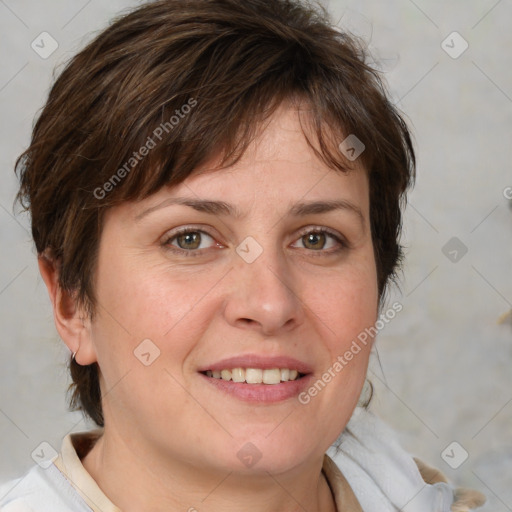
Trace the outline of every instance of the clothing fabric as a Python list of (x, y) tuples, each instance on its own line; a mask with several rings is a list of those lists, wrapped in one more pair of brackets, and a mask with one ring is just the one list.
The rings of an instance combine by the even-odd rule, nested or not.
[[(444, 512), (466, 511), (485, 503), (485, 497), (477, 491), (460, 488), (456, 489), (450, 485), (441, 473), (416, 460), (400, 446), (393, 430), (376, 416), (361, 408), (356, 408), (350, 421), (347, 425), (341, 438), (340, 452), (332, 454), (333, 460), (347, 479), (364, 512), (395, 512), (399, 510), (405, 512), (425, 512), (429, 511)], [(424, 476), (425, 472), (431, 476), (437, 474), (440, 478), (428, 484)]]
[[(333, 494), (338, 512), (394, 512), (398, 509), (407, 512), (465, 512), (482, 504), (486, 498), (477, 491), (465, 489), (454, 489), (440, 472), (413, 458), (400, 447), (392, 430), (374, 414), (362, 408), (356, 408), (340, 439), (339, 451), (331, 447), (324, 457), (322, 470)], [(5, 512), (121, 512), (111, 501), (80, 462), (102, 434), (102, 428), (90, 431), (70, 434), (65, 437), (58, 457), (50, 462), (32, 467), (24, 476), (6, 483), (0, 486), (0, 511)]]

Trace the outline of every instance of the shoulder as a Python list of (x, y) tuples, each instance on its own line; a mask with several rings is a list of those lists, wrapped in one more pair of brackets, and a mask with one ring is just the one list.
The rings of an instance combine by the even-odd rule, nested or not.
[(0, 484), (0, 512), (92, 512), (82, 499), (53, 463), (46, 468), (35, 465), (23, 476)]
[(374, 414), (358, 406), (339, 439), (337, 446), (330, 449), (330, 455), (338, 466), (352, 488), (365, 512), (383, 512), (399, 510), (407, 511), (430, 512), (435, 510), (441, 512), (466, 512), (485, 503), (485, 497), (478, 491), (453, 487), (439, 470), (428, 465), (419, 459), (415, 459), (401, 447), (394, 431)]
[[(486, 497), (478, 491), (466, 488), (455, 488), (453, 492), (454, 494), (454, 501), (451, 507), (452, 511), (457, 512), (466, 512), (472, 509), (482, 506), (486, 502)], [(448, 480), (442, 472), (438, 469), (429, 465), (423, 461), (415, 457), (413, 458), (424, 481), (428, 484), (433, 485), (441, 482), (448, 483)]]

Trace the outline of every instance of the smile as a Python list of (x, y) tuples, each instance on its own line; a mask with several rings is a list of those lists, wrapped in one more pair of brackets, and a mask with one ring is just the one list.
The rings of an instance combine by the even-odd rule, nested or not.
[(304, 376), (295, 369), (283, 368), (262, 369), (260, 368), (231, 368), (233, 369), (213, 370), (208, 370), (202, 373), (209, 377), (226, 381), (231, 381), (239, 383), (256, 384), (263, 384), (274, 385), (283, 382), (294, 381)]

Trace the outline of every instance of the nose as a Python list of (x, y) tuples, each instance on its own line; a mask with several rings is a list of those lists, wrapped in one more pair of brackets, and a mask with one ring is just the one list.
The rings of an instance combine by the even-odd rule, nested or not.
[(262, 252), (258, 258), (250, 263), (237, 256), (233, 269), (230, 273), (230, 290), (224, 312), (226, 319), (231, 325), (244, 329), (258, 331), (265, 336), (274, 335), (294, 329), (303, 322), (303, 305), (296, 288), (290, 268), (278, 252), (267, 248)]

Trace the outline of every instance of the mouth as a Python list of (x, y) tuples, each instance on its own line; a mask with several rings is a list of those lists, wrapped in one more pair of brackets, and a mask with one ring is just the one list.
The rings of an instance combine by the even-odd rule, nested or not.
[(231, 381), (235, 383), (244, 383), (252, 385), (258, 384), (275, 385), (285, 382), (296, 381), (304, 377), (307, 374), (299, 372), (296, 368), (273, 368), (269, 369), (265, 368), (242, 368), (238, 368), (215, 370), (208, 370), (200, 372), (204, 375), (211, 378), (226, 381)]
[(283, 401), (291, 398), (295, 398), (310, 385), (314, 375), (311, 367), (307, 363), (287, 356), (269, 357), (252, 354), (248, 354), (225, 359), (199, 368), (198, 373), (210, 388), (227, 395), (246, 402), (266, 404)]

